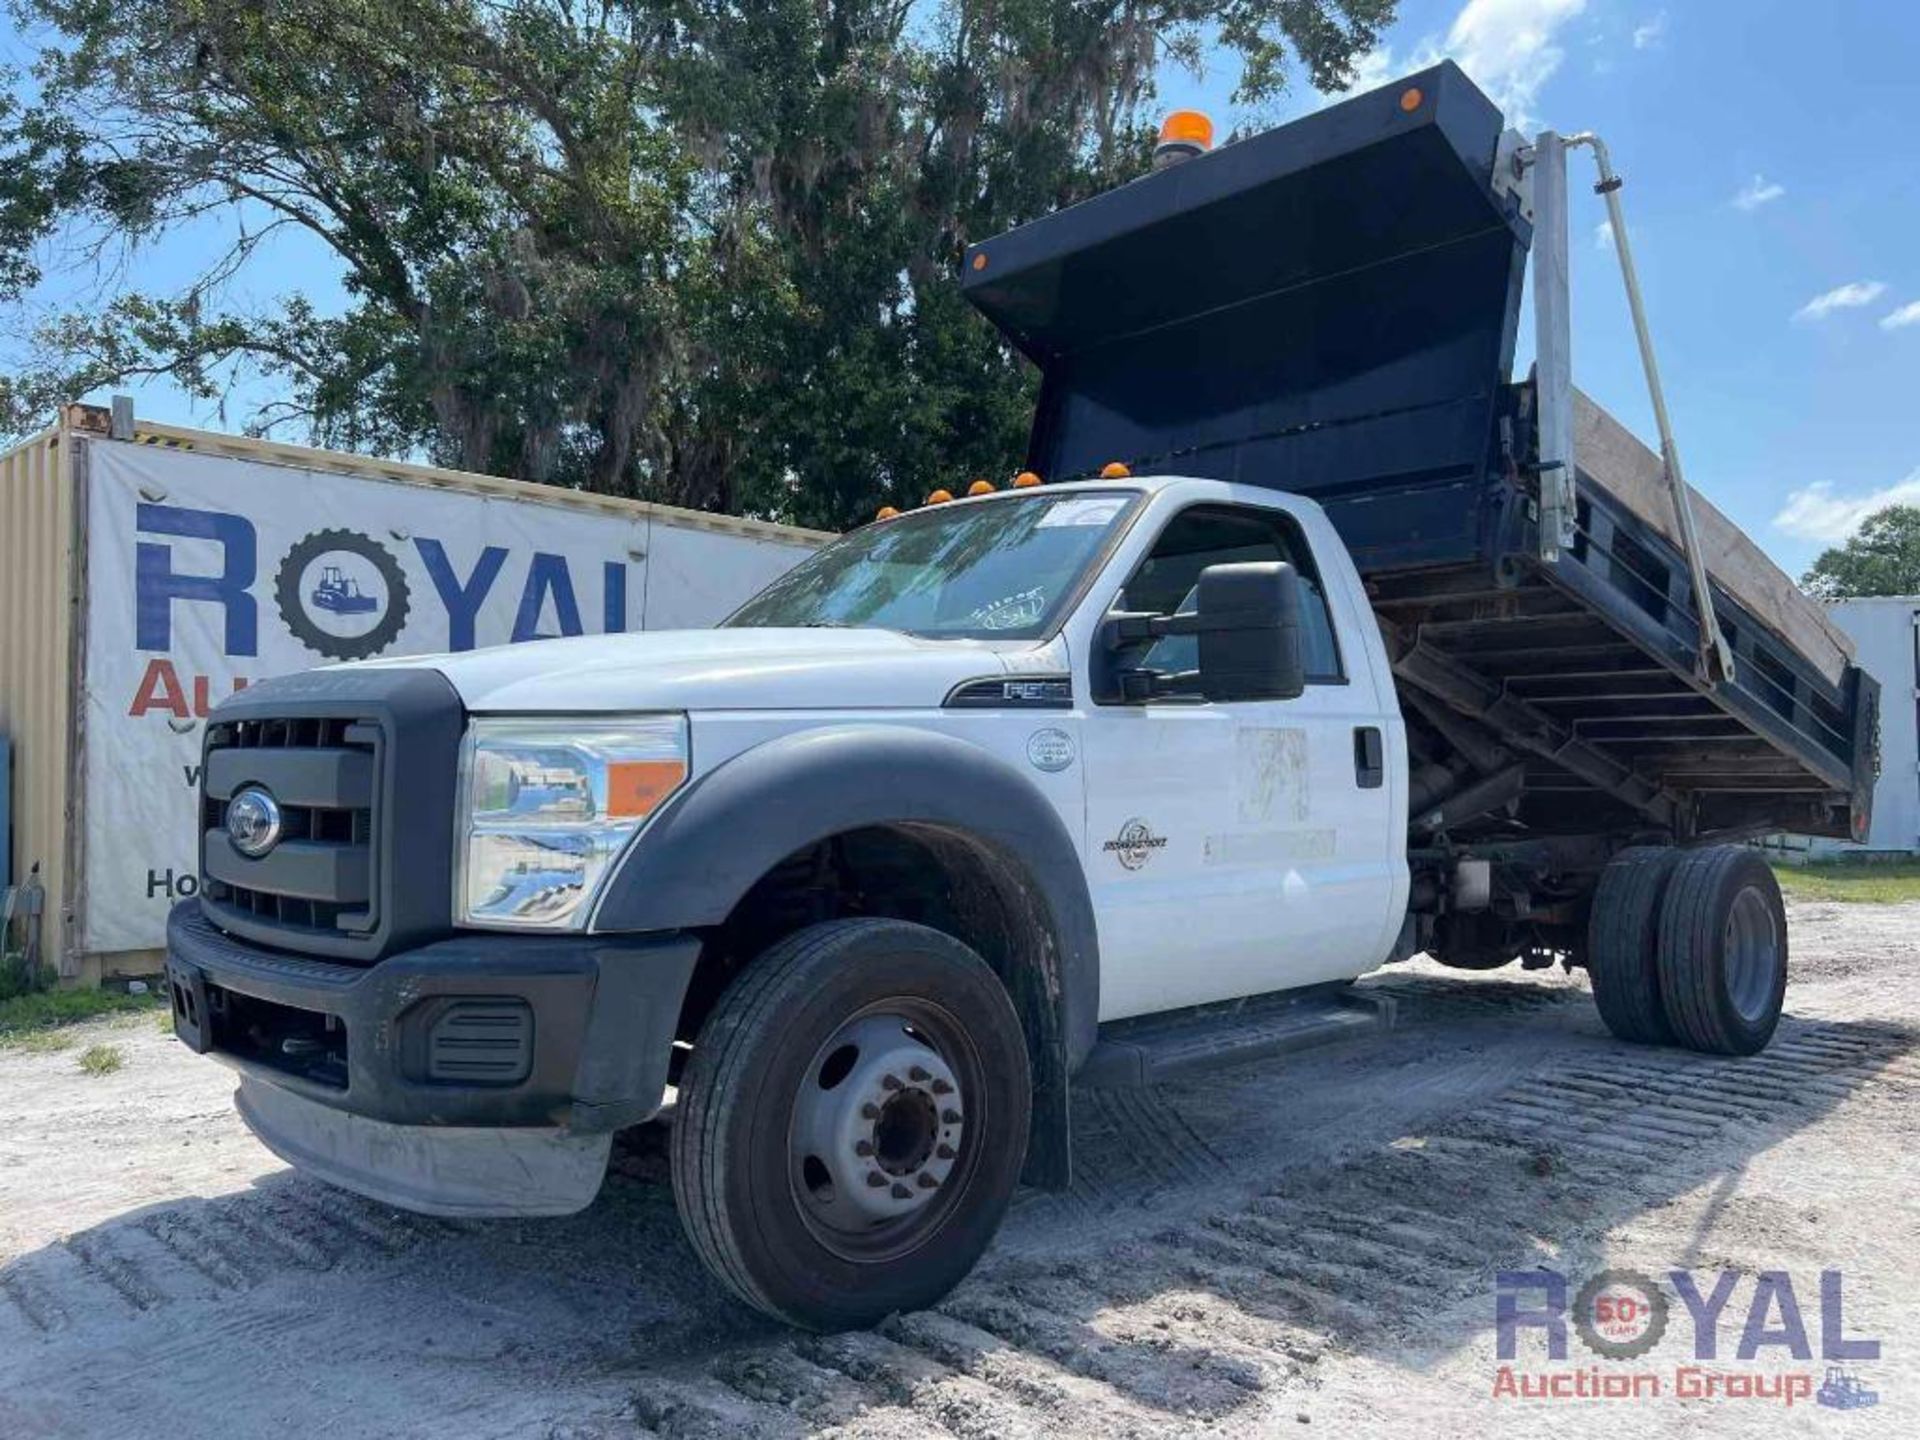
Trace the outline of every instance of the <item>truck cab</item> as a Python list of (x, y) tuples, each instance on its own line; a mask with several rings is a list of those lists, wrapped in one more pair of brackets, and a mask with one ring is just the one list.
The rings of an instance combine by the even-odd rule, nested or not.
[[(1508, 377), (1530, 218), (1505, 169), (1514, 151), (1488, 101), (1448, 64), (974, 247), (967, 293), (1045, 375), (1026, 468), (1011, 484), (887, 513), (804, 560), (715, 630), (602, 636), (332, 668), (260, 683), (221, 703), (206, 728), (200, 894), (171, 913), (167, 970), (179, 1037), (240, 1071), (239, 1111), (265, 1144), (310, 1174), (406, 1208), (462, 1216), (564, 1214), (592, 1203), (617, 1129), (668, 1118), (675, 1193), (689, 1241), (742, 1301), (799, 1326), (842, 1329), (937, 1300), (982, 1254), (1018, 1184), (1069, 1183), (1074, 1085), (1130, 1086), (1387, 1026), (1391, 1009), (1353, 979), (1419, 951), (1461, 968), (1562, 963), (1587, 969), (1605, 1023), (1624, 1041), (1751, 1054), (1773, 1034), (1787, 981), (1786, 918), (1770, 871), (1735, 841), (1756, 827), (1849, 830), (1872, 786), (1871, 681), (1790, 636), (1800, 611), (1762, 612), (1726, 571), (1689, 588), (1686, 546), (1581, 464), (1545, 452), (1554, 387)], [(1738, 672), (1697, 665), (1716, 620), (1737, 638)], [(1558, 471), (1573, 543), (1542, 527)]]

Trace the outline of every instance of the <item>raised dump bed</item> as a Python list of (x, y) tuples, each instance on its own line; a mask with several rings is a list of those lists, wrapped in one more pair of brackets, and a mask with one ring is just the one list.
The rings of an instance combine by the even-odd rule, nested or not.
[(967, 295), (1044, 373), (1027, 464), (1051, 480), (1083, 477), (1118, 459), (1140, 474), (1185, 473), (1307, 494), (1325, 507), (1367, 579), (1393, 654), (1415, 762), (1412, 817), (1433, 826), (1422, 799), (1505, 796), (1450, 832), (1455, 839), (1650, 831), (1684, 840), (1782, 829), (1844, 837), (1864, 834), (1876, 767), (1877, 688), (1823, 612), (1726, 519), (1695, 495), (1693, 520), (1717, 622), (1735, 658), (1731, 680), (1701, 665), (1701, 618), (1660, 458), (1582, 395), (1571, 403), (1575, 479), (1567, 544), (1541, 544), (1540, 388), (1511, 375), (1533, 221), (1514, 155), (1523, 142), (1458, 68), (1449, 63), (1152, 175), (971, 248), (964, 273)]

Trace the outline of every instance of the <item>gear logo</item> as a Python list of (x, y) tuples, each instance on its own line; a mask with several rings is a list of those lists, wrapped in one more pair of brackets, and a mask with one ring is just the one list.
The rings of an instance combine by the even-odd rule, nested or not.
[(293, 636), (305, 647), (329, 659), (346, 661), (372, 658), (390, 646), (404, 630), (410, 610), (410, 590), (401, 566), (389, 550), (365, 535), (341, 528), (313, 532), (295, 544), (281, 562), (276, 575), (275, 596), (279, 614)]
[(1579, 1291), (1574, 1304), (1573, 1319), (1577, 1333), (1591, 1351), (1610, 1360), (1634, 1359), (1647, 1353), (1661, 1340), (1669, 1321), (1669, 1304), (1665, 1293), (1655, 1279), (1631, 1269), (1607, 1269), (1593, 1276)]

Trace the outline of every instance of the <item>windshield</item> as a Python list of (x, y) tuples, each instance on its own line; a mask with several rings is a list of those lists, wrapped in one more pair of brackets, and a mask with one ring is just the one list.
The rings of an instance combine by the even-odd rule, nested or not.
[(1103, 491), (1009, 496), (984, 503), (933, 507), (864, 527), (826, 547), (755, 596), (724, 623), (731, 627), (839, 626), (898, 630), (928, 637), (1033, 639), (1047, 634), (1093, 560), (1137, 497), (1132, 493)]

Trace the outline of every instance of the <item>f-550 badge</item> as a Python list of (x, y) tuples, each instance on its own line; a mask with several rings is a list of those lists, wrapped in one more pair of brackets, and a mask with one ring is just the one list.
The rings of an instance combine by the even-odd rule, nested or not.
[(1121, 865), (1130, 871), (1142, 868), (1154, 852), (1165, 847), (1168, 842), (1166, 837), (1155, 835), (1144, 820), (1133, 818), (1124, 823), (1117, 837), (1106, 841), (1102, 846), (1103, 852), (1115, 855)]

